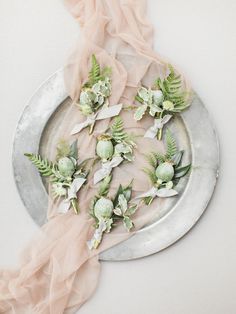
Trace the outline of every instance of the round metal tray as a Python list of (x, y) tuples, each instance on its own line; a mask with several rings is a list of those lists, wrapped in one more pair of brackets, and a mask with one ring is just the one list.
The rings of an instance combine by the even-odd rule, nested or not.
[[(190, 176), (181, 180), (177, 188), (181, 193), (177, 197), (166, 200), (162, 208), (158, 208), (159, 213), (157, 219), (137, 232), (132, 237), (104, 252), (100, 256), (100, 260), (110, 260), (115, 261), (132, 259), (146, 256), (165, 249), (186, 234), (194, 225), (203, 213), (213, 193), (218, 175), (219, 161), (219, 147), (216, 133), (205, 107), (197, 95), (194, 95), (191, 107), (180, 116), (170, 123), (170, 127), (177, 137), (179, 146), (186, 151), (185, 162), (191, 161), (192, 165)], [(27, 105), (18, 124), (15, 136), (13, 152), (13, 165), (15, 181), (22, 200), (27, 210), (37, 224), (42, 225), (46, 220), (46, 213), (48, 200), (47, 191), (43, 182), (37, 171), (24, 156), (24, 152), (41, 152), (48, 141), (48, 135), (59, 123), (61, 118), (68, 107), (70, 100), (65, 90), (63, 75), (63, 68), (54, 74), (40, 86)]]

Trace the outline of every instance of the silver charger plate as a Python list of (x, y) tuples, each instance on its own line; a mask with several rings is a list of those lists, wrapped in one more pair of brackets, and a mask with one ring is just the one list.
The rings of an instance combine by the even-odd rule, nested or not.
[[(100, 254), (100, 259), (112, 261), (129, 260), (146, 256), (161, 251), (174, 243), (182, 237), (194, 226), (205, 210), (212, 196), (217, 181), (219, 165), (219, 147), (216, 132), (205, 107), (199, 97), (195, 94), (190, 108), (171, 122), (169, 127), (174, 133), (180, 148), (186, 150), (184, 163), (192, 162), (192, 169), (189, 176), (182, 179), (177, 187), (179, 193), (177, 197), (166, 199), (157, 211), (157, 218), (140, 230), (127, 240)], [(68, 107), (70, 101), (64, 85), (63, 68), (54, 74), (40, 86), (28, 103), (19, 121), (15, 135), (12, 160), (15, 180), (20, 196), (27, 210), (35, 222), (39, 225), (45, 224), (48, 199), (47, 188), (34, 166), (24, 156), (24, 152), (42, 152), (49, 141), (49, 135), (59, 124)]]

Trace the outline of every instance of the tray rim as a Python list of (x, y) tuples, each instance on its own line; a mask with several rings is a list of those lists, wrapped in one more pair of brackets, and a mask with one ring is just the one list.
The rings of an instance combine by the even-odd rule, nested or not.
[[(48, 198), (40, 176), (30, 165), (25, 164), (20, 152), (25, 151), (38, 151), (44, 126), (60, 104), (68, 98), (64, 83), (63, 68), (61, 68), (44, 81), (32, 96), (25, 108), (17, 125), (14, 141), (12, 155), (12, 162), (15, 182), (22, 201), (33, 220), (41, 226), (46, 219), (46, 211), (39, 210), (47, 203)], [(175, 221), (179, 221), (179, 217), (172, 214), (178, 212), (179, 202), (165, 215), (155, 223), (136, 232), (133, 236), (121, 243), (101, 253), (99, 258), (102, 260), (116, 261), (136, 259), (159, 252), (173, 244), (184, 236), (196, 223), (200, 218), (206, 209), (213, 195), (219, 173), (220, 157), (219, 142), (215, 128), (204, 105), (198, 96), (194, 93), (193, 103), (190, 108), (193, 108), (194, 102), (198, 101), (198, 109), (204, 117), (204, 126), (208, 128), (209, 133), (208, 138), (204, 134), (204, 140), (200, 143), (195, 143), (191, 142), (191, 146), (193, 155), (193, 161), (196, 157), (195, 146), (208, 146), (210, 141), (211, 147), (211, 155), (215, 155), (215, 159), (210, 160), (207, 170), (211, 171), (208, 181), (210, 185), (205, 196), (204, 200), (195, 211), (195, 215), (191, 216), (185, 211), (185, 222), (182, 228), (178, 227), (174, 232), (164, 237), (168, 229)], [(32, 183), (38, 182), (34, 188), (40, 196), (35, 200), (35, 204), (30, 203), (27, 193), (27, 189), (32, 188)], [(193, 123), (193, 114), (192, 109), (189, 109), (181, 115), (185, 125)], [(39, 119), (38, 128), (27, 137), (27, 130), (37, 116)], [(184, 193), (193, 179), (193, 171), (192, 171)], [(27, 175), (27, 171), (32, 171), (28, 181), (23, 178)], [(206, 169), (201, 169), (201, 175), (206, 174)], [(44, 121), (40, 115), (40, 110), (43, 110)], [(32, 136), (37, 136), (32, 144)], [(23, 171), (22, 162), (24, 166), (25, 171)], [(157, 241), (152, 241), (157, 237)], [(200, 148), (201, 154), (203, 148)]]

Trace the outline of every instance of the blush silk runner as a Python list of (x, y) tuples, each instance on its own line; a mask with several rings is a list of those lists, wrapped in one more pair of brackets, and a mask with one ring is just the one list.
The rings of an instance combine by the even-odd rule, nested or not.
[[(49, 196), (48, 221), (41, 229), (22, 254), (19, 270), (4, 270), (0, 272), (0, 313), (31, 314), (52, 314), (75, 313), (80, 307), (93, 293), (98, 283), (100, 270), (99, 253), (123, 241), (134, 234), (138, 230), (158, 217), (158, 208), (164, 200), (157, 199), (148, 207), (144, 206), (138, 210), (134, 217), (135, 231), (130, 233), (125, 232), (122, 226), (118, 226), (109, 234), (105, 235), (102, 243), (98, 250), (89, 250), (86, 243), (91, 237), (94, 231), (93, 220), (88, 214), (89, 202), (96, 193), (98, 187), (93, 185), (92, 174), (88, 179), (88, 183), (79, 193), (79, 198), (81, 213), (77, 216), (71, 211), (63, 215), (57, 213), (58, 203), (53, 202)], [(46, 156), (50, 159), (55, 158), (55, 146), (59, 138), (71, 139), (78, 138), (79, 155), (81, 159), (94, 156), (97, 135), (105, 131), (110, 123), (109, 119), (103, 120), (96, 124), (93, 134), (89, 135), (86, 129), (73, 138), (69, 135), (74, 125), (84, 119), (74, 103), (78, 99), (82, 84), (87, 80), (91, 59), (91, 54), (95, 54), (101, 66), (110, 66), (112, 70), (112, 94), (110, 98), (110, 106), (120, 103), (131, 106), (140, 84), (151, 86), (154, 80), (159, 76), (163, 77), (167, 72), (167, 66), (153, 50), (153, 30), (146, 18), (146, 0), (67, 0), (65, 5), (81, 27), (81, 35), (74, 52), (71, 56), (65, 68), (65, 83), (72, 100), (56, 133), (52, 135), (46, 148)], [(154, 150), (163, 150), (161, 142), (143, 137), (145, 131), (152, 123), (151, 117), (146, 117), (139, 123), (134, 121), (132, 112), (123, 109), (121, 114), (126, 129), (140, 136), (137, 141), (137, 148), (135, 152), (135, 161), (116, 168), (114, 172), (110, 192), (110, 196), (116, 191), (119, 184), (126, 185), (133, 179), (133, 188), (134, 196), (145, 191), (151, 187), (146, 176), (141, 170), (146, 164), (144, 154)]]

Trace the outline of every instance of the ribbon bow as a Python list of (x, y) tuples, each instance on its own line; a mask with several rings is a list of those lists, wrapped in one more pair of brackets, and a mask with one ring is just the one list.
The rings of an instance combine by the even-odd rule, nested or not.
[(170, 114), (166, 115), (162, 118), (156, 119), (154, 121), (154, 125), (147, 130), (144, 136), (145, 138), (149, 138), (154, 139), (157, 134), (158, 130), (163, 128), (163, 127), (172, 117), (172, 115), (168, 115)]
[(173, 189), (164, 188), (158, 189), (156, 187), (152, 187), (150, 190), (142, 194), (141, 194), (134, 198), (134, 200), (148, 197), (152, 197), (153, 198), (158, 197), (162, 198), (174, 196), (178, 194), (178, 192)]
[(111, 173), (112, 169), (119, 165), (124, 159), (121, 157), (114, 157), (111, 161), (103, 163), (102, 164), (102, 168), (95, 172), (94, 177), (94, 184), (96, 184), (102, 180), (106, 177)]
[(88, 116), (86, 120), (83, 122), (75, 125), (72, 131), (71, 132), (71, 136), (80, 132), (85, 128), (89, 126), (94, 124), (96, 121), (105, 119), (113, 117), (119, 115), (120, 112), (122, 108), (122, 104), (117, 104), (119, 105), (116, 105), (102, 109), (100, 111), (95, 114)]
[(59, 205), (58, 212), (61, 213), (66, 213), (70, 208), (71, 204), (71, 200), (77, 198), (77, 194), (80, 189), (85, 182), (87, 180), (84, 178), (77, 178), (75, 179), (74, 179), (67, 191), (67, 198), (61, 202), (60, 207)]

